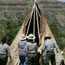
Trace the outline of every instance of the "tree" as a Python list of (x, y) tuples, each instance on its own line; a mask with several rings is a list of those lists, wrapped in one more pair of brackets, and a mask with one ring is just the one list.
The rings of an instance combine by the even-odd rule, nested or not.
[[(17, 19), (17, 20), (12, 18), (11, 16), (6, 15), (5, 18), (6, 18), (5, 23), (1, 26), (1, 30), (4, 30), (5, 32), (6, 37), (7, 35), (7, 43), (10, 45), (12, 42), (14, 38), (18, 32), (23, 22), (24, 18), (24, 17)], [(0, 33), (1, 34), (3, 35), (3, 33)]]

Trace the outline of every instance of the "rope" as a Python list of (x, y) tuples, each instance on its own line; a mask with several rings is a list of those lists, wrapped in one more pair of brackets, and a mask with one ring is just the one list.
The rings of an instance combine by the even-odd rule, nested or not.
[[(42, 17), (40, 16), (39, 10), (37, 10), (38, 11), (39, 17)], [(38, 6), (37, 6), (38, 7)], [(38, 8), (37, 9), (38, 9)]]
[(29, 23), (27, 30), (26, 36), (28, 33), (29, 29), (32, 17), (33, 11), (32, 9), (32, 11)]
[(34, 16), (33, 27), (33, 33), (35, 36), (35, 3), (34, 5)]
[(38, 11), (36, 6), (36, 10), (37, 22), (38, 34), (39, 39), (40, 38), (39, 31), (40, 31), (39, 29), (39, 25), (38, 21), (39, 23), (38, 18), (38, 14), (37, 13)]

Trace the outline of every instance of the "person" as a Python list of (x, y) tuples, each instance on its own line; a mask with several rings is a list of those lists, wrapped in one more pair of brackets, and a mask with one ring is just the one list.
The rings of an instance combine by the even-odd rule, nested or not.
[(27, 43), (26, 37), (23, 33), (22, 36), (21, 35), (20, 40), (18, 44), (19, 52), (19, 56), (20, 64), (18, 65), (26, 65), (26, 56), (25, 47)]
[(52, 65), (56, 65), (55, 55), (54, 50), (55, 47), (58, 54), (58, 49), (56, 47), (55, 43), (52, 41), (50, 36), (48, 35), (46, 35), (44, 39), (45, 41), (42, 47), (42, 53), (43, 55), (44, 51), (46, 51), (46, 55), (44, 63), (45, 65), (49, 65), (49, 60), (50, 60)]
[(28, 38), (28, 42), (25, 48), (27, 53), (27, 65), (37, 65), (37, 49), (38, 47), (36, 42), (35, 41), (35, 36), (33, 34), (29, 34)]
[(10, 58), (10, 62), (12, 62), (10, 51), (10, 48), (8, 44), (6, 44), (6, 40), (7, 40), (6, 36), (3, 36), (1, 40), (0, 49), (0, 64), (2, 65), (6, 65), (8, 60), (8, 56)]

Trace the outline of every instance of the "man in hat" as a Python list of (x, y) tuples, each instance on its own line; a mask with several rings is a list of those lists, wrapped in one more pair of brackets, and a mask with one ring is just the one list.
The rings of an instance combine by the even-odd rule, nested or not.
[(28, 42), (25, 48), (27, 53), (27, 65), (37, 65), (37, 43), (35, 43), (35, 36), (32, 34), (31, 33), (28, 37)]
[(46, 35), (44, 39), (45, 41), (42, 47), (42, 55), (44, 51), (46, 51), (46, 55), (44, 63), (46, 64), (44, 65), (49, 65), (49, 60), (50, 60), (52, 65), (56, 65), (55, 55), (54, 50), (55, 47), (58, 54), (58, 51), (54, 42), (52, 41), (50, 36), (48, 34), (47, 37)]
[(18, 44), (19, 51), (19, 55), (20, 63), (19, 65), (26, 65), (26, 56), (25, 47), (27, 43), (26, 37), (23, 33), (22, 36), (21, 35), (20, 40)]

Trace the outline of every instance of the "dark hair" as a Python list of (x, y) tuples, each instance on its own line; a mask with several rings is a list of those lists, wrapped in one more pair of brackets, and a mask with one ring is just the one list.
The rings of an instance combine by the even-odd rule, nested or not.
[(2, 43), (5, 43), (7, 39), (6, 36), (3, 36), (1, 40)]
[(29, 42), (33, 42), (33, 39), (28, 39)]

